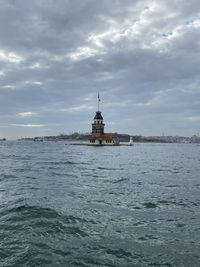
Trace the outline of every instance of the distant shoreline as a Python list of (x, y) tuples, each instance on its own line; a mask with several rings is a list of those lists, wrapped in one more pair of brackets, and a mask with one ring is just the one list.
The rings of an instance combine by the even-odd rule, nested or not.
[[(134, 143), (138, 142), (149, 143), (200, 143), (200, 137), (195, 135), (191, 137), (173, 136), (142, 136), (136, 135), (122, 134), (118, 134), (121, 143), (122, 142), (129, 142), (131, 136), (133, 139)], [(72, 134), (66, 135), (68, 134), (63, 134), (55, 136), (48, 136), (29, 138), (21, 138), (17, 140), (21, 141), (85, 141), (89, 140), (90, 136), (90, 134), (86, 134), (74, 133)]]

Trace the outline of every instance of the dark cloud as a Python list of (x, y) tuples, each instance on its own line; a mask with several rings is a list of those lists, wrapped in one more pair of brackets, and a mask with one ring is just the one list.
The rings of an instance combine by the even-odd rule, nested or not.
[(199, 12), (200, 4), (197, 0), (188, 1), (184, 0), (169, 1), (147, 0), (134, 1), (128, 0), (97, 1), (93, 0), (60, 0), (36, 1), (9, 0), (0, 2), (1, 6), (0, 13), (0, 137), (6, 136), (12, 138), (25, 135), (32, 135), (57, 134), (61, 132), (81, 131), (90, 132), (90, 123), (96, 109), (97, 92), (100, 91), (103, 115), (107, 123), (107, 130), (137, 134), (160, 134), (164, 132), (168, 134), (190, 135), (199, 132), (200, 111), (199, 72), (200, 59), (199, 54), (200, 38), (200, 16)]

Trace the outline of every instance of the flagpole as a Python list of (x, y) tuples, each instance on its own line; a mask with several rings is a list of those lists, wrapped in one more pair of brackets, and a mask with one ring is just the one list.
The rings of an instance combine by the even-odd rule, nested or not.
[(99, 104), (100, 100), (99, 93), (98, 94), (98, 112), (99, 110)]

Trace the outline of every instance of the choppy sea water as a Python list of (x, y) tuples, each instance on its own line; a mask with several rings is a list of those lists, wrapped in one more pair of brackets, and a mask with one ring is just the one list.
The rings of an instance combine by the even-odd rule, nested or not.
[(94, 147), (65, 145), (64, 142), (8, 142), (0, 142), (0, 266), (110, 266), (135, 266), (139, 267), (148, 266), (177, 267), (181, 266), (196, 267), (200, 266), (200, 145), (190, 144), (144, 144), (138, 143), (133, 147)]

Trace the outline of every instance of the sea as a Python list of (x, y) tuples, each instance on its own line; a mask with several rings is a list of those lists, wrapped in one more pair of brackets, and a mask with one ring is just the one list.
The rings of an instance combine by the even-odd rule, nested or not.
[(149, 266), (162, 267), (200, 267), (200, 144), (192, 144), (137, 143), (133, 146), (99, 147), (73, 145), (62, 141), (56, 142), (6, 141), (0, 143), (0, 266), (7, 267), (71, 266), (92, 267), (100, 266), (115, 267), (145, 267)]

